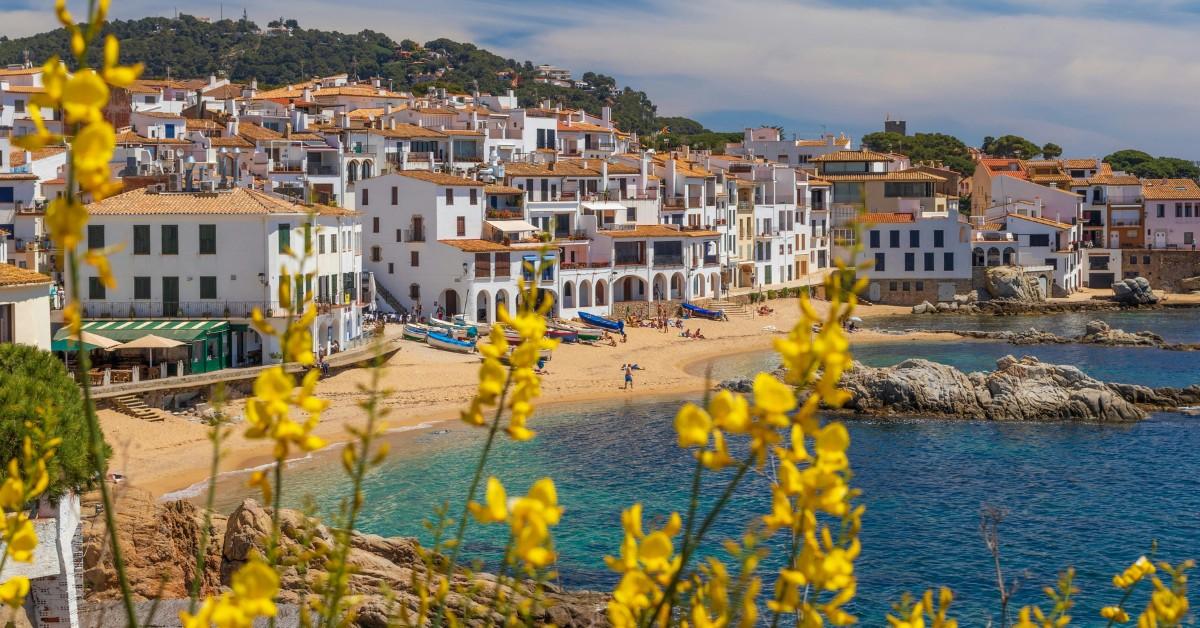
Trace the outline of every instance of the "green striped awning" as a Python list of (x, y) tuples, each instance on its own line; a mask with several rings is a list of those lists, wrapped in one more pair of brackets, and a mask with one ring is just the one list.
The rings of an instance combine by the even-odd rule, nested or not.
[[(203, 338), (209, 334), (223, 332), (230, 328), (227, 320), (161, 320), (87, 320), (83, 322), (82, 329), (119, 342), (127, 342), (151, 334), (184, 342), (190, 342)], [(55, 334), (54, 340), (65, 339), (69, 333), (65, 326)]]

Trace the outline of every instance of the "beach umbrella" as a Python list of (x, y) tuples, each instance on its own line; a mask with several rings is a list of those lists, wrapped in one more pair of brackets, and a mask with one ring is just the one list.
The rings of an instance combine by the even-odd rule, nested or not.
[(186, 343), (175, 340), (151, 334), (133, 340), (119, 345), (115, 348), (124, 349), (145, 349), (149, 350), (150, 367), (153, 368), (153, 349), (164, 349), (182, 346)]
[(848, 319), (851, 322), (860, 323), (864, 322), (862, 318), (857, 316), (853, 316)]

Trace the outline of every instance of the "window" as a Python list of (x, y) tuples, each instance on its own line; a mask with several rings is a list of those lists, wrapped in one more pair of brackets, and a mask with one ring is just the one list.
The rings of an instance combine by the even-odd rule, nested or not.
[(885, 265), (885, 254), (881, 253), (876, 253), (874, 256), (875, 262), (873, 270), (877, 272), (883, 272), (886, 270)]
[(371, 262), (381, 262), (382, 260), (381, 247), (377, 246), (373, 246), (371, 249)]
[(317, 241), (318, 239), (318, 254), (324, 254), (326, 251), (326, 239), (318, 234)]
[(200, 282), (200, 299), (217, 299), (217, 278), (214, 276), (202, 276), (199, 278)]
[(290, 249), (291, 227), (289, 223), (284, 223), (277, 225), (278, 239), (278, 253), (284, 253)]
[(18, 99), (14, 101), (14, 107), (15, 113), (25, 113), (26, 109), (25, 99)]
[(920, 232), (916, 230), (909, 230), (909, 248), (920, 248)]
[(884, 196), (890, 198), (909, 197), (928, 197), (932, 196), (932, 184), (923, 182), (887, 182), (885, 185)]
[(0, 202), (9, 203), (13, 202), (15, 198), (14, 188), (10, 186), (0, 187)]
[(907, 271), (915, 271), (915, 253), (905, 253), (904, 270)]
[(402, 229), (396, 229), (395, 232), (395, 241), (397, 242), (401, 242), (403, 241), (402, 237), (403, 231)]
[(420, 288), (419, 284), (410, 284), (409, 291), (409, 298), (414, 301), (419, 301), (420, 297)]
[(368, 194), (370, 189), (364, 188), (361, 194), (361, 205), (364, 207), (368, 206), (369, 195)]
[(1148, 255), (1144, 255), (1142, 259), (1143, 266), (1144, 265), (1149, 265), (1150, 263), (1150, 256)]
[(148, 300), (152, 299), (151, 290), (151, 277), (145, 276), (138, 277), (134, 277), (134, 300)]
[(833, 203), (857, 203), (862, 201), (862, 184), (858, 183), (850, 183), (838, 182), (833, 184)]
[(216, 240), (216, 224), (201, 224), (199, 227), (199, 254), (216, 254), (217, 243)]
[(923, 254), (924, 261), (924, 265), (923, 267), (924, 271), (935, 271), (935, 254), (931, 252), (927, 252)]
[(456, 230), (457, 236), (461, 237), (466, 235), (466, 229), (465, 216), (458, 216), (456, 220)]
[(161, 254), (166, 255), (178, 255), (179, 251), (178, 225), (161, 225)]
[(89, 225), (87, 231), (87, 240), (89, 249), (102, 249), (105, 245), (105, 240), (104, 225)]
[(1130, 264), (1133, 265), (1137, 265), (1138, 261), (1138, 256), (1134, 255), (1130, 255)]
[(1194, 245), (1195, 243), (1194, 236), (1194, 232), (1184, 232), (1184, 244), (1189, 245)]
[(338, 252), (337, 235), (336, 233), (334, 234), (330, 234), (329, 241), (330, 248), (330, 252)]
[(915, 284), (915, 290), (919, 292), (923, 292), (924, 290), (924, 282), (922, 281), (916, 281)]
[(448, 205), (454, 205), (454, 192), (453, 188), (445, 188), (445, 203)]
[(478, 189), (474, 187), (470, 188), (470, 202), (469, 200), (470, 205), (478, 205)]
[(149, 255), (151, 251), (150, 234), (150, 225), (134, 225), (133, 230), (133, 255)]
[(1175, 203), (1175, 217), (1179, 218), (1183, 217), (1183, 203)]
[(393, 206), (398, 205), (398, 186), (392, 186), (390, 190), (391, 192), (391, 203)]
[(88, 277), (88, 298), (94, 300), (101, 300), (105, 299), (105, 286), (99, 277)]
[(373, 233), (380, 233), (380, 217), (372, 217), (372, 227)]
[(872, 248), (880, 248), (880, 232), (877, 230), (871, 230), (869, 233), (869, 246)]
[(1044, 258), (1044, 265), (1048, 266), (1056, 270), (1058, 269), (1058, 258)]
[(934, 248), (944, 248), (944, 230), (934, 230)]
[(1156, 209), (1158, 218), (1165, 218), (1165, 204), (1159, 202)]
[(1046, 247), (1050, 245), (1050, 239), (1049, 234), (1030, 234), (1030, 247)]
[(943, 254), (943, 271), (953, 271), (955, 258), (953, 253), (948, 252)]
[(394, 263), (390, 262), (389, 262), (387, 268), (388, 266), (388, 274), (394, 274)]
[(910, 282), (904, 281), (906, 282), (902, 282), (902, 291), (906, 292), (910, 292), (911, 290), (911, 286)]
[(419, 251), (410, 251), (410, 267), (420, 267)]
[(889, 244), (890, 248), (900, 248), (900, 231), (896, 230), (890, 230), (889, 233)]
[(898, 291), (898, 284), (896, 281), (893, 281), (889, 282), (889, 290), (890, 292), (894, 292)]

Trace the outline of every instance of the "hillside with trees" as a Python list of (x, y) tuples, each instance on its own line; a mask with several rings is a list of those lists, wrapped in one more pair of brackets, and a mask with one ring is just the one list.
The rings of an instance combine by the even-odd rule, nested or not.
[(966, 176), (971, 176), (974, 171), (974, 163), (971, 158), (967, 145), (954, 136), (941, 133), (917, 133), (913, 135), (903, 135), (893, 132), (877, 132), (863, 136), (861, 143), (864, 148), (875, 151), (900, 153), (909, 156), (913, 162), (940, 162), (945, 166)]
[[(705, 132), (700, 123), (684, 118), (660, 118), (655, 105), (643, 91), (619, 86), (613, 77), (588, 71), (578, 76), (576, 85), (564, 87), (534, 82), (537, 74), (535, 62), (507, 59), (471, 44), (439, 39), (422, 44), (411, 40), (396, 41), (371, 29), (352, 34), (305, 28), (293, 19), (272, 20), (265, 30), (247, 19), (208, 21), (181, 14), (177, 19), (158, 17), (110, 21), (103, 30), (120, 38), (122, 62), (142, 61), (146, 67), (145, 76), (185, 78), (224, 76), (237, 83), (256, 79), (262, 88), (302, 82), (313, 77), (345, 73), (358, 78), (379, 77), (394, 90), (410, 90), (420, 94), (430, 88), (439, 87), (460, 92), (478, 91), (497, 93), (513, 88), (523, 107), (548, 99), (597, 114), (604, 105), (612, 106), (614, 120), (621, 129), (647, 135), (666, 127), (686, 126), (686, 132)], [(61, 29), (18, 39), (0, 38), (0, 63), (13, 64), (29, 59), (38, 64), (54, 54), (70, 60), (68, 33)]]

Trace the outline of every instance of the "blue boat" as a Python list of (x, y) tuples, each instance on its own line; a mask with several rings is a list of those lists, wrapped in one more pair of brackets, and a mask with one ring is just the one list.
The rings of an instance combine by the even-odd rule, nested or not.
[(590, 326), (620, 333), (624, 333), (624, 322), (620, 321), (616, 321), (603, 317), (579, 311), (578, 316), (581, 321)]
[(681, 307), (695, 317), (707, 318), (713, 320), (726, 320), (726, 316), (722, 310), (711, 310), (694, 305), (690, 303), (683, 303)]
[(426, 335), (426, 343), (433, 347), (444, 350), (461, 353), (471, 353), (475, 351), (475, 343), (455, 339), (447, 334), (429, 330)]

